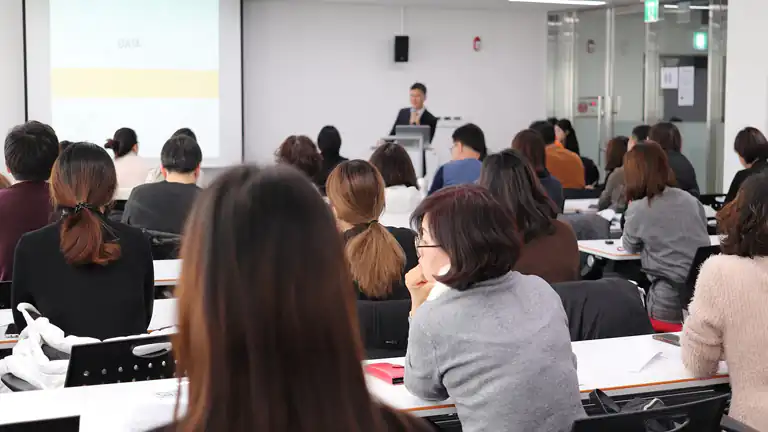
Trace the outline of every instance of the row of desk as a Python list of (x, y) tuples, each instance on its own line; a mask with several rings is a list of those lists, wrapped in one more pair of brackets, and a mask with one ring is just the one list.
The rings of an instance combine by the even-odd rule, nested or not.
[[(634, 254), (626, 251), (623, 247), (621, 238), (612, 240), (582, 240), (578, 241), (579, 251), (585, 253), (598, 257), (614, 261), (631, 261), (640, 259), (640, 254)], [(711, 246), (719, 245), (721, 240), (719, 235), (709, 235)]]
[[(154, 381), (5, 394), (0, 394), (0, 424), (81, 415), (81, 431), (116, 431), (141, 430), (171, 421), (178, 381), (174, 379)], [(649, 335), (633, 337), (577, 342), (571, 344), (578, 359), (578, 379), (583, 402), (587, 400), (589, 392), (598, 388), (613, 396), (644, 394), (675, 390), (711, 388), (728, 383), (727, 366), (722, 362), (717, 375), (706, 379), (696, 379), (683, 367), (680, 355), (680, 348), (656, 341)], [(368, 375), (366, 379), (370, 391), (377, 399), (395, 408), (428, 418), (456, 414), (456, 409), (450, 401), (434, 402), (421, 400), (413, 395), (402, 385), (394, 386)], [(403, 364), (403, 358), (374, 361)]]

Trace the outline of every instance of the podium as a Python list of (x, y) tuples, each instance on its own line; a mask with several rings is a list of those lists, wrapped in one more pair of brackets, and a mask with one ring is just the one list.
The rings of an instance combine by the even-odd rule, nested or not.
[(426, 178), (427, 175), (426, 170), (425, 152), (431, 149), (430, 145), (431, 133), (430, 127), (425, 125), (407, 125), (403, 126), (396, 126), (395, 130), (397, 134), (383, 137), (382, 140), (388, 142), (395, 142), (403, 146), (411, 158), (419, 178)]

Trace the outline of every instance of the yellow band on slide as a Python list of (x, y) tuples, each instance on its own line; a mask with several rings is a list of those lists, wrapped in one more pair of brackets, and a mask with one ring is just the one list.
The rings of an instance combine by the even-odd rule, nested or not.
[(51, 70), (51, 88), (52, 96), (56, 98), (219, 98), (219, 73), (215, 70), (186, 71), (182, 70), (141, 70), (119, 69), (90, 69), (60, 68)]

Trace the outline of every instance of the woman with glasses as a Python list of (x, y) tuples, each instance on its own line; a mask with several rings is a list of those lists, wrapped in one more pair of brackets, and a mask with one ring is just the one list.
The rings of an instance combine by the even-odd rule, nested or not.
[(406, 282), (412, 298), (411, 324), (405, 366), (405, 386), (416, 396), (429, 400), (453, 399), (464, 432), (517, 430), (570, 431), (574, 421), (584, 415), (580, 399), (575, 359), (572, 351), (566, 315), (559, 296), (543, 279), (513, 271), (520, 253), (520, 241), (512, 223), (513, 215), (484, 188), (475, 184), (445, 188), (424, 200), (412, 215), (412, 225), (418, 229), (419, 266), (407, 274)]

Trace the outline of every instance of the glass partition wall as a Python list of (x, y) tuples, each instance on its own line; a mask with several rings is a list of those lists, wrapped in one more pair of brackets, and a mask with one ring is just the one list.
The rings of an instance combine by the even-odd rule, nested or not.
[(675, 121), (683, 136), (683, 151), (696, 169), (700, 189), (706, 193), (719, 192), (722, 175), (718, 162), (723, 156), (723, 117), (726, 19), (727, 7), (724, 0), (662, 2), (658, 22), (644, 23), (644, 7), (642, 1), (632, 5), (554, 12), (549, 15), (548, 115), (571, 119), (578, 134), (582, 155), (592, 159), (603, 168), (605, 146), (612, 137), (619, 135), (629, 136), (634, 126), (662, 121)]

